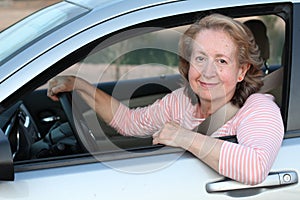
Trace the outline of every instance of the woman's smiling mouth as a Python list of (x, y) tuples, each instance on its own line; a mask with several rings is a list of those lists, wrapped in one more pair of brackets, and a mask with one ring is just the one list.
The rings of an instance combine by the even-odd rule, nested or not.
[(208, 89), (214, 88), (214, 87), (218, 85), (218, 83), (212, 83), (208, 82), (198, 81), (201, 87)]

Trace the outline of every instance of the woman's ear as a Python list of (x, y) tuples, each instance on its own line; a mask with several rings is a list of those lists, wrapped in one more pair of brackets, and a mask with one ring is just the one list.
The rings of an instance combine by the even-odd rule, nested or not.
[(240, 81), (244, 80), (244, 78), (251, 65), (248, 63), (244, 64), (240, 67), (240, 70), (238, 78), (238, 82), (242, 82)]

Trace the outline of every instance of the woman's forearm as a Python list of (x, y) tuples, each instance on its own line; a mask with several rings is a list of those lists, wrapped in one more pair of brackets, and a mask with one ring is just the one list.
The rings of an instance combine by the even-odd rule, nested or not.
[(99, 117), (101, 117), (106, 123), (110, 123), (113, 118), (114, 114), (118, 108), (120, 103), (120, 102), (115, 99), (106, 93), (89, 83), (82, 79), (80, 79), (75, 82), (74, 87), (81, 95), (88, 105), (95, 110)]
[(222, 140), (217, 139), (197, 133), (191, 133), (194, 134), (193, 139), (193, 140), (187, 150), (194, 154), (194, 155), (205, 163), (216, 171), (219, 172), (219, 165), (220, 153), (223, 142)]

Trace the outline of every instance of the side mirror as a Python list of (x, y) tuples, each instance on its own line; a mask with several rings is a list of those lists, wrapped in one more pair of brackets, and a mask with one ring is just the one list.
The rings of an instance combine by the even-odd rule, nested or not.
[(12, 154), (9, 141), (8, 140), (8, 139), (3, 132), (1, 128), (0, 131), (0, 181), (13, 181), (14, 179), (14, 168)]

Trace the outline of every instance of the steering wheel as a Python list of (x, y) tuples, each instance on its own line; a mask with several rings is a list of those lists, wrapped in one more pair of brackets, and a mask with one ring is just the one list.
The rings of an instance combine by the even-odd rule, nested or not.
[(20, 148), (20, 136), (18, 130), (17, 118), (18, 112), (17, 112), (13, 114), (13, 115), (10, 119), (10, 121), (5, 130), (5, 135), (8, 139), (9, 140), (12, 154), (12, 158), (15, 159), (17, 153), (19, 152)]
[(59, 100), (64, 111), (66, 115), (67, 119), (76, 138), (78, 142), (84, 151), (89, 152), (95, 152), (98, 148), (95, 137), (93, 133), (87, 124), (87, 123), (83, 115), (87, 108), (87, 105), (78, 92), (74, 91), (72, 93), (68, 92), (62, 93), (59, 94)]
[(40, 139), (41, 137), (39, 133), (36, 125), (25, 105), (20, 102), (19, 102), (11, 109), (15, 109), (14, 113), (13, 114), (10, 118), (9, 123), (6, 127), (5, 132), (5, 134), (8, 139), (9, 140), (11, 149), (12, 155), (13, 160), (25, 160), (30, 159), (31, 155), (30, 154), (31, 145), (36, 141)]

